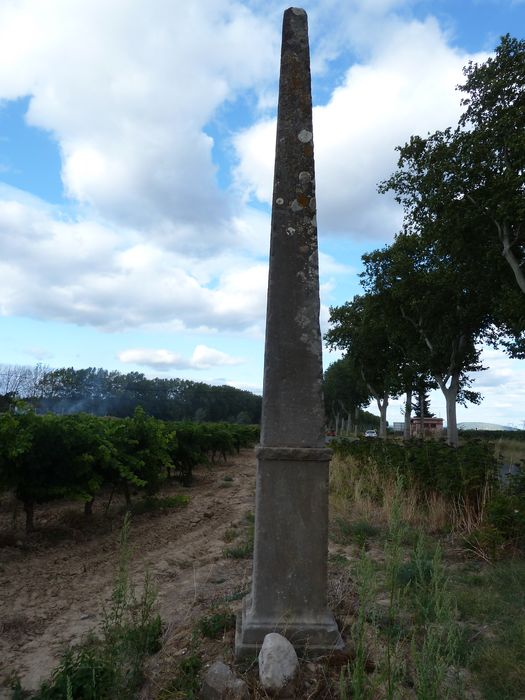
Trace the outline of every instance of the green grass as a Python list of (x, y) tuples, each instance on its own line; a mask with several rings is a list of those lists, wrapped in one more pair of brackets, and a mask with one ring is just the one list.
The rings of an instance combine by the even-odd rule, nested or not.
[(365, 545), (370, 540), (377, 537), (382, 532), (380, 528), (364, 520), (352, 522), (342, 518), (337, 518), (335, 524), (332, 535), (332, 540), (339, 544), (348, 544), (353, 543), (361, 547)]
[(253, 555), (253, 540), (236, 546), (228, 547), (223, 550), (223, 553), (226, 558), (238, 559), (242, 559), (251, 558)]
[(203, 665), (203, 662), (199, 652), (194, 650), (186, 658), (181, 661), (177, 667), (174, 679), (164, 688), (160, 692), (158, 696), (158, 700), (196, 700), (199, 695), (201, 681), (200, 677)]
[[(228, 558), (239, 559), (251, 558), (253, 556), (254, 542), (254, 525), (255, 519), (253, 513), (249, 512), (243, 518), (245, 526), (243, 541), (236, 545), (223, 549), (223, 555)], [(226, 538), (232, 530), (227, 530), (225, 534), (226, 541), (228, 541)]]
[(131, 505), (131, 512), (134, 514), (140, 514), (148, 512), (153, 512), (165, 510), (188, 505), (190, 501), (190, 496), (183, 494), (177, 494), (173, 496), (159, 497), (154, 496), (144, 498), (136, 502)]
[(229, 608), (218, 610), (200, 619), (197, 625), (197, 629), (200, 633), (203, 636), (210, 639), (217, 639), (223, 636), (225, 632), (234, 628), (235, 626), (235, 616)]
[[(81, 643), (67, 650), (49, 680), (43, 683), (37, 692), (28, 696), (35, 700), (104, 700), (111, 698), (122, 700), (134, 700), (144, 679), (143, 672), (144, 662), (147, 656), (159, 651), (162, 628), (160, 617), (155, 613), (156, 593), (146, 572), (141, 595), (137, 597), (129, 575), (130, 551), (129, 540), (130, 517), (127, 513), (121, 530), (118, 566), (109, 606), (104, 612), (100, 635), (92, 634)], [(19, 683), (13, 689), (13, 699), (27, 697)]]
[(504, 560), (491, 564), (469, 565), (455, 573), (453, 583), (459, 611), (466, 627), (463, 651), (466, 663), (478, 681), (485, 700), (517, 699), (525, 697), (525, 561), (521, 559)]

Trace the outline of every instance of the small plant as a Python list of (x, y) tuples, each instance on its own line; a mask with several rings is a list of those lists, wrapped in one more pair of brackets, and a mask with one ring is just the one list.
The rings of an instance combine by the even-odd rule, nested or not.
[(225, 532), (223, 538), (226, 543), (230, 543), (231, 542), (238, 537), (239, 533), (237, 529), (235, 528), (228, 528)]
[(247, 527), (244, 542), (236, 546), (225, 548), (223, 551), (224, 556), (228, 558), (241, 559), (253, 557), (254, 541), (254, 526), (255, 518), (253, 513), (247, 512), (244, 518), (247, 524)]
[(336, 527), (336, 531), (333, 536), (334, 541), (343, 544), (355, 543), (361, 548), (371, 539), (377, 537), (380, 532), (380, 528), (372, 524), (365, 520), (361, 520), (354, 522), (349, 522), (342, 518), (337, 518), (335, 522)]
[(230, 609), (223, 609), (204, 617), (199, 620), (197, 627), (199, 632), (205, 637), (212, 639), (217, 639), (224, 636), (225, 632), (234, 628), (235, 626), (235, 616)]
[(374, 624), (373, 602), (375, 593), (374, 578), (374, 572), (372, 564), (363, 551), (357, 563), (355, 570), (356, 586), (359, 605), (356, 619), (352, 629), (352, 635), (355, 645), (355, 657), (353, 666), (349, 671), (352, 697), (364, 699), (371, 697), (371, 685), (368, 677), (367, 670), (369, 655), (366, 636), (367, 624)]
[[(154, 612), (156, 596), (147, 573), (141, 594), (138, 598), (129, 578), (130, 549), (129, 544), (130, 517), (128, 513), (124, 519), (120, 537), (119, 564), (108, 609), (104, 613), (101, 636), (92, 635), (83, 642), (67, 651), (49, 681), (44, 683), (36, 695), (32, 695), (33, 700), (103, 700), (111, 698), (122, 700), (132, 700), (143, 679), (142, 670), (145, 657), (161, 648), (159, 641), (162, 628), (160, 617)], [(14, 698), (21, 698), (21, 688), (16, 688)]]
[(346, 566), (350, 563), (348, 559), (343, 553), (333, 553), (329, 555), (328, 559), (331, 564), (342, 567)]
[(414, 684), (419, 698), (434, 700), (450, 697), (450, 690), (445, 682), (448, 669), (456, 662), (459, 642), (459, 630), (456, 620), (455, 605), (450, 594), (441, 556), (441, 548), (437, 546), (430, 564), (421, 538), (414, 552), (413, 559), (415, 574), (413, 581), (417, 625), (412, 642), (412, 654), (415, 670)]
[(238, 559), (242, 559), (251, 558), (253, 555), (253, 541), (249, 542), (246, 542), (237, 546), (228, 547), (223, 550), (224, 556), (228, 558)]
[(202, 659), (198, 651), (194, 650), (178, 665), (175, 678), (159, 693), (158, 700), (195, 700), (198, 696), (201, 684), (200, 675), (203, 665)]
[(162, 497), (148, 496), (139, 501), (132, 504), (131, 507), (131, 512), (134, 514), (140, 514), (148, 512), (155, 512), (188, 505), (190, 501), (190, 496), (183, 494), (175, 494), (177, 495)]

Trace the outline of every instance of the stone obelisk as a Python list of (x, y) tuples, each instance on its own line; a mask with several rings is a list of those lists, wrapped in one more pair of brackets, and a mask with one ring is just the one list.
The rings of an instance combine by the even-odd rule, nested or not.
[(310, 68), (307, 17), (304, 9), (290, 8), (284, 12), (271, 233), (265, 352), (261, 443), (257, 450), (257, 468), (254, 559), (252, 590), (238, 619), (235, 654), (239, 657), (257, 653), (267, 633), (276, 631), (286, 636), (296, 648), (316, 654), (343, 647), (333, 615), (327, 610), (328, 468), (331, 452), (325, 448), (322, 385), (322, 349), (319, 319), (320, 311)]

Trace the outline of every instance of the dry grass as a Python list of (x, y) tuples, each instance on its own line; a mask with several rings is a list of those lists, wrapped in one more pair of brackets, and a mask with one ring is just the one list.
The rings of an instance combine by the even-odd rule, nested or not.
[(331, 500), (333, 513), (350, 521), (367, 521), (385, 527), (391, 523), (394, 501), (396, 503), (403, 521), (409, 526), (429, 532), (438, 532), (452, 525), (450, 506), (442, 495), (434, 492), (424, 493), (414, 485), (405, 484), (402, 493), (398, 493), (395, 474), (386, 476), (373, 464), (368, 464), (365, 472), (355, 465), (350, 457), (343, 458), (335, 456), (331, 462), (330, 473)]
[(525, 460), (525, 442), (508, 438), (501, 437), (495, 441), (495, 457), (501, 462), (509, 464), (517, 464)]

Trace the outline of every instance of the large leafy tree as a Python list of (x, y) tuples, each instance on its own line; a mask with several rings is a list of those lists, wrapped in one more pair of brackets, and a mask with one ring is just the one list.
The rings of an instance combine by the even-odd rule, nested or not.
[(458, 260), (461, 255), (477, 273), (479, 290), (503, 334), (510, 334), (514, 341), (505, 345), (514, 354), (523, 354), (525, 347), (525, 164), (525, 42), (505, 35), (496, 49), (495, 54), (482, 64), (470, 63), (464, 69), (465, 83), (457, 88), (465, 94), (462, 103), (465, 108), (457, 126), (422, 137), (414, 136), (399, 151), (398, 168), (392, 176), (380, 185), (380, 191), (392, 190), (405, 211), (405, 230), (410, 233), (437, 238), (448, 247), (449, 254)]
[(349, 423), (353, 422), (356, 431), (361, 409), (368, 405), (371, 397), (370, 390), (364, 381), (360, 370), (353, 357), (347, 356), (332, 363), (324, 373), (323, 389), (326, 413), (335, 421), (337, 426), (339, 417), (346, 417)]
[(402, 359), (399, 349), (390, 339), (384, 309), (379, 295), (368, 294), (361, 296), (355, 296), (353, 300), (339, 307), (331, 308), (330, 322), (332, 326), (326, 334), (325, 339), (330, 347), (343, 350), (347, 360), (359, 375), (362, 383), (376, 402), (380, 415), (380, 437), (385, 438), (387, 425), (386, 416), (389, 399), (402, 391), (402, 380), (400, 370)]
[(465, 262), (464, 268), (442, 250), (439, 242), (429, 243), (421, 237), (410, 235), (399, 235), (393, 245), (364, 256), (365, 268), (362, 278), (364, 287), (370, 293), (379, 294), (390, 299), (390, 325), (398, 319), (399, 328), (408, 333), (409, 346), (405, 345), (405, 362), (416, 370), (414, 378), (416, 384), (430, 374), (444, 394), (447, 408), (447, 439), (452, 446), (458, 443), (456, 412), (457, 401), (479, 401), (479, 395), (470, 390), (470, 373), (480, 369), (478, 341), (490, 335), (491, 319), (476, 286), (476, 276)]

